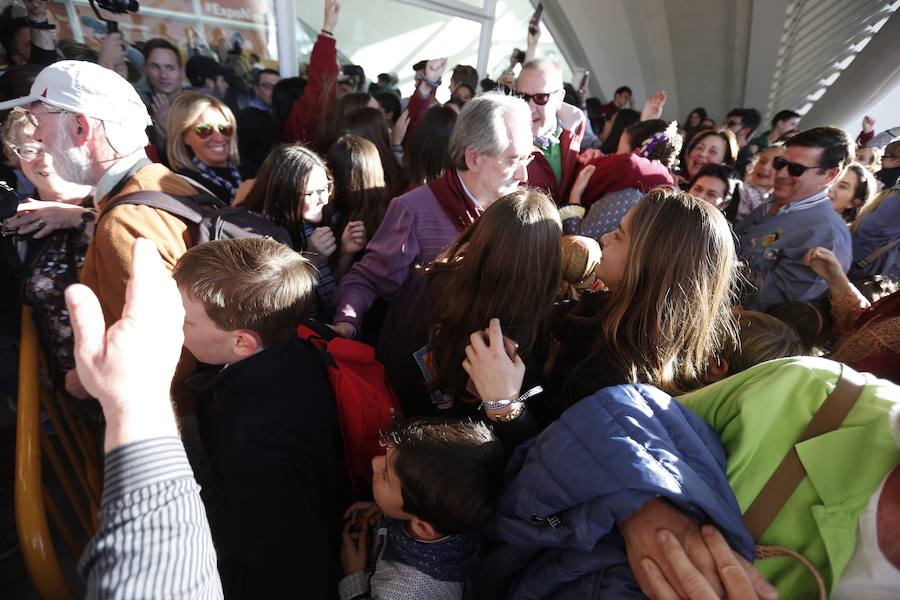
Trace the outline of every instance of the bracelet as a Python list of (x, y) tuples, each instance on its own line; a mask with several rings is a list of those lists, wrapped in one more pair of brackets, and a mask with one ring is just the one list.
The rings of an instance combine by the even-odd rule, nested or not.
[(508, 413), (504, 415), (499, 415), (488, 417), (494, 420), (500, 422), (509, 422), (518, 419), (521, 415), (525, 407), (525, 403), (514, 403), (515, 405), (512, 410)]
[(423, 78), (422, 82), (423, 81), (432, 87), (435, 88), (439, 87), (441, 85), (442, 81), (440, 78), (436, 81), (432, 81), (427, 79), (428, 78)]
[(90, 224), (94, 223), (96, 219), (96, 211), (88, 209), (82, 214), (80, 218), (81, 220), (77, 228), (80, 232), (85, 232), (87, 228)]
[(323, 28), (320, 31), (320, 33), (326, 34), (328, 36), (333, 37), (333, 33), (330, 31)]
[(521, 395), (514, 399), (506, 399), (490, 401), (483, 401), (480, 407), (486, 410), (500, 410), (508, 407), (514, 404), (519, 403), (523, 404), (531, 397), (543, 392), (543, 388), (539, 385), (530, 389)]

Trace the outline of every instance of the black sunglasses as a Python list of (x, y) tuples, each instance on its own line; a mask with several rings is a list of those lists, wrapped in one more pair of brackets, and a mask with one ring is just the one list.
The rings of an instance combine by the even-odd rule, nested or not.
[(820, 169), (825, 167), (817, 166), (809, 166), (798, 163), (790, 162), (782, 157), (775, 157), (772, 162), (774, 168), (777, 172), (786, 167), (790, 176), (800, 177), (809, 169)]
[(515, 95), (521, 98), (526, 102), (533, 101), (538, 106), (543, 106), (547, 104), (551, 96), (560, 90), (556, 90), (556, 91), (548, 93), (531, 94), (515, 91)]

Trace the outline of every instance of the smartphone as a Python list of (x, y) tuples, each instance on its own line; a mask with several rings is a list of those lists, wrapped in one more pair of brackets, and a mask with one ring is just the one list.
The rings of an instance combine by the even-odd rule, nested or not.
[(532, 35), (536, 35), (542, 15), (543, 11), (543, 5), (539, 2), (536, 7), (534, 12), (529, 22), (529, 33)]
[[(518, 345), (519, 344), (503, 335), (503, 344), (506, 352), (511, 361), (515, 362), (517, 355)], [(481, 400), (473, 381), (469, 377), (466, 387), (466, 392), (477, 400)], [(484, 342), (489, 346), (490, 346), (489, 334), (487, 330), (481, 331)]]
[(583, 90), (586, 91), (590, 78), (590, 71), (587, 69), (585, 69), (583, 74), (579, 85), (577, 89), (579, 92)]

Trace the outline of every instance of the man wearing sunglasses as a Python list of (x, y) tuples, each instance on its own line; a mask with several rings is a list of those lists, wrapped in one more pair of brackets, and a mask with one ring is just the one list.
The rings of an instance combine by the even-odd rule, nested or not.
[(836, 180), (854, 155), (851, 142), (843, 130), (831, 127), (818, 127), (800, 133), (788, 140), (784, 156), (775, 158), (772, 163), (776, 172), (772, 200), (760, 206), (737, 224), (735, 232), (739, 239), (739, 255), (750, 267), (758, 291), (755, 297), (744, 303), (746, 307), (755, 310), (765, 310), (783, 302), (815, 300), (827, 290), (827, 283), (804, 264), (803, 257), (810, 248), (820, 246), (832, 250), (845, 272), (849, 269), (852, 256), (851, 236), (845, 222), (833, 209), (827, 195), (828, 187)]
[(531, 112), (532, 133), (534, 140), (533, 160), (528, 169), (528, 185), (543, 190), (555, 200), (558, 205), (565, 204), (580, 167), (578, 157), (585, 128), (585, 118), (580, 109), (563, 103), (564, 95), (562, 70), (558, 64), (548, 59), (535, 59), (524, 64), (516, 83), (516, 93), (526, 101)]

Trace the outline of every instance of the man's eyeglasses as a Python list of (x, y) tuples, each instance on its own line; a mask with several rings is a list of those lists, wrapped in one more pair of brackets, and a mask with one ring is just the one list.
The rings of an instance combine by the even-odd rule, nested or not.
[(508, 168), (516, 170), (523, 168), (527, 168), (534, 159), (534, 155), (529, 155), (526, 157), (508, 157), (498, 156), (498, 159)]
[(16, 156), (20, 159), (27, 162), (33, 161), (45, 152), (44, 148), (42, 146), (35, 144), (28, 144), (22, 145), (8, 144), (8, 145)]
[(26, 117), (31, 125), (36, 128), (39, 126), (39, 118), (44, 115), (59, 114), (65, 114), (70, 111), (58, 110), (51, 110), (43, 112), (36, 113), (29, 110), (25, 110)]
[(216, 124), (202, 123), (195, 126), (194, 130), (197, 136), (201, 139), (208, 139), (214, 132), (217, 129), (222, 136), (229, 138), (234, 134), (234, 126), (226, 123)]
[(543, 106), (547, 104), (551, 96), (559, 92), (561, 90), (557, 90), (549, 93), (529, 94), (515, 90), (515, 95), (521, 98), (526, 102), (533, 101), (536, 106)]
[(809, 166), (798, 163), (790, 162), (782, 157), (775, 157), (772, 162), (773, 166), (776, 171), (780, 171), (786, 167), (790, 176), (796, 177), (800, 177), (809, 169), (821, 169), (821, 166)]
[(324, 196), (330, 197), (333, 191), (334, 187), (333, 181), (329, 180), (326, 185), (326, 187), (321, 189), (308, 191), (303, 194), (306, 197), (312, 197), (313, 195)]

